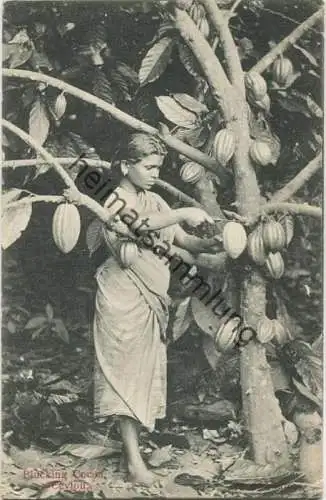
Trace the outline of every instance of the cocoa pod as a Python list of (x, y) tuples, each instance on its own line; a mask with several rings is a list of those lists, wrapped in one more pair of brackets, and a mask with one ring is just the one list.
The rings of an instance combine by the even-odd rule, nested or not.
[(288, 335), (286, 330), (280, 321), (276, 319), (273, 320), (274, 336), (274, 340), (275, 340), (277, 344), (282, 345), (289, 341), (290, 339)]
[(204, 17), (203, 17), (200, 22), (199, 27), (200, 32), (202, 33), (205, 38), (208, 38), (210, 33), (210, 29), (209, 24), (206, 18)]
[(236, 143), (234, 134), (231, 130), (227, 129), (221, 129), (216, 135), (214, 140), (212, 150), (213, 148), (213, 153), (216, 158), (221, 165), (225, 166), (229, 162), (233, 155), (235, 151)]
[(119, 254), (122, 267), (127, 268), (134, 264), (139, 256), (139, 253), (138, 248), (136, 243), (129, 241), (125, 242), (122, 242), (120, 246)]
[(257, 338), (259, 342), (263, 343), (267, 343), (271, 341), (273, 339), (274, 335), (274, 327), (273, 320), (271, 320), (265, 316), (265, 317), (261, 319), (258, 323), (256, 333), (257, 331)]
[(245, 74), (245, 85), (248, 92), (252, 97), (255, 101), (260, 101), (264, 97), (267, 92), (267, 86), (266, 82), (262, 76), (259, 73), (255, 72), (250, 72)]
[(205, 172), (205, 169), (199, 164), (195, 162), (191, 161), (187, 162), (181, 167), (180, 172), (181, 179), (185, 182), (191, 184), (196, 184), (203, 176)]
[(280, 220), (280, 224), (282, 225), (285, 235), (286, 246), (288, 246), (292, 240), (294, 235), (294, 219), (291, 215), (287, 215)]
[(247, 243), (247, 236), (244, 227), (240, 223), (231, 221), (227, 223), (224, 227), (223, 232), (223, 245), (226, 252), (228, 256), (234, 259), (238, 258), (243, 252), (246, 247)]
[(276, 83), (281, 87), (285, 87), (292, 77), (294, 72), (292, 63), (290, 59), (281, 57), (276, 59), (273, 65), (272, 70), (273, 78)]
[(265, 94), (265, 95), (261, 100), (257, 101), (254, 103), (256, 107), (265, 111), (268, 112), (270, 111), (271, 102), (270, 98), (268, 94)]
[(285, 269), (284, 262), (282, 256), (279, 252), (274, 253), (270, 252), (266, 260), (266, 265), (270, 275), (275, 279), (280, 279), (282, 276), (284, 272), (284, 267)]
[(286, 238), (284, 230), (281, 224), (273, 220), (269, 220), (263, 224), (262, 231), (262, 235), (265, 248), (269, 251), (274, 252), (282, 250), (286, 242)]
[(221, 326), (217, 332), (215, 336), (215, 346), (218, 351), (222, 352), (226, 352), (232, 350), (236, 346), (238, 339), (238, 334), (239, 320), (235, 318), (232, 318)]
[(75, 205), (68, 203), (61, 203), (56, 209), (53, 216), (52, 225), (52, 233), (55, 244), (65, 254), (69, 253), (76, 245), (80, 235), (81, 225), (80, 215), (78, 209)]
[(263, 239), (262, 234), (262, 227), (260, 224), (253, 232), (249, 234), (248, 239), (247, 246), (247, 250), (249, 255), (254, 262), (259, 265), (263, 265), (265, 263), (267, 256), (265, 251)]
[(191, 7), (189, 13), (190, 16), (193, 20), (195, 24), (199, 23), (202, 17), (202, 13), (201, 6), (194, 2)]
[(67, 103), (66, 99), (63, 93), (61, 93), (56, 99), (54, 106), (53, 111), (57, 120), (61, 120), (60, 119), (64, 114), (66, 109)]
[(257, 164), (264, 166), (269, 165), (267, 164), (272, 163), (273, 159), (273, 155), (272, 150), (270, 146), (267, 141), (265, 141), (257, 139), (253, 141), (250, 147), (250, 156), (253, 161)]

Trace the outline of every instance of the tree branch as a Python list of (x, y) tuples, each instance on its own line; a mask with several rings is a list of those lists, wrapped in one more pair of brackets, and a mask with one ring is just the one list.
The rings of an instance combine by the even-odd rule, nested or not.
[(27, 204), (40, 202), (53, 203), (57, 204), (62, 203), (66, 201), (66, 199), (64, 196), (56, 195), (36, 195), (32, 196), (27, 196), (19, 200), (5, 204), (5, 208), (11, 208)]
[(267, 202), (261, 209), (261, 215), (268, 213), (277, 212), (288, 212), (294, 214), (311, 216), (317, 218), (322, 218), (322, 209), (319, 207), (303, 203), (304, 204), (290, 203), (275, 203)]
[(298, 174), (281, 189), (274, 193), (270, 200), (271, 203), (278, 203), (287, 201), (293, 195), (322, 167), (322, 154), (320, 153), (303, 168)]
[(3, 126), (19, 137), (30, 146), (40, 154), (47, 163), (50, 163), (62, 179), (68, 188), (77, 189), (72, 179), (58, 161), (58, 160), (48, 153), (35, 139), (20, 128), (8, 121), (4, 119), (2, 119)]
[[(292, 22), (292, 23), (297, 25), (301, 25), (301, 22), (298, 21), (278, 11), (273, 10), (265, 7), (259, 7), (261, 11), (267, 12), (271, 14), (275, 15), (285, 20)], [(318, 35), (319, 35), (323, 36), (323, 32), (319, 32), (319, 31), (312, 28), (307, 29), (309, 30)]]
[[(104, 222), (108, 223), (108, 218), (107, 211), (97, 202), (88, 196), (80, 192), (73, 181), (60, 164), (56, 158), (55, 158), (49, 153), (38, 143), (31, 136), (15, 125), (6, 120), (2, 119), (3, 126), (12, 132), (37, 151), (44, 159), (48, 163), (52, 165), (64, 182), (68, 189), (70, 194), (74, 199), (74, 203), (85, 206), (100, 218)], [(64, 199), (68, 199), (66, 195)]]
[(201, 4), (205, 7), (210, 19), (218, 34), (223, 48), (226, 61), (227, 71), (230, 80), (232, 84), (241, 94), (245, 99), (245, 93), (244, 76), (238, 52), (228, 24), (228, 20), (217, 5), (215, 0), (200, 0)]
[[(157, 179), (155, 184), (159, 187), (173, 196), (173, 197), (182, 202), (186, 205), (193, 206), (200, 208), (203, 208), (201, 204), (199, 203), (193, 198), (184, 193), (180, 190), (169, 183), (161, 179)], [(31, 159), (22, 159), (16, 160), (4, 161), (2, 165), (3, 168), (13, 168), (26, 167), (44, 164), (49, 162), (35, 158)], [(92, 160), (84, 159), (85, 163), (92, 168), (102, 168), (107, 170), (111, 170), (111, 163), (106, 161), (98, 160)], [(55, 158), (61, 165), (69, 165), (73, 164), (76, 160), (76, 158)]]
[(200, 208), (203, 208), (203, 206), (193, 198), (184, 193), (180, 190), (167, 182), (160, 179), (158, 179), (155, 184), (173, 196), (173, 197), (182, 202), (186, 205), (192, 206)]
[[(44, 160), (42, 160), (35, 158), (30, 159), (22, 159), (6, 161), (3, 162), (2, 165), (3, 168), (10, 168), (14, 169), (16, 168), (34, 166), (49, 163)], [(106, 161), (98, 160), (84, 159), (79, 160), (81, 161), (85, 161), (88, 166), (95, 168), (101, 168), (111, 170), (111, 163)], [(79, 159), (75, 158), (64, 157), (55, 159), (62, 165), (72, 165)]]
[(257, 63), (252, 67), (250, 71), (261, 73), (265, 71), (273, 62), (278, 56), (284, 52), (298, 40), (308, 30), (318, 21), (323, 18), (323, 8), (321, 8), (307, 19), (290, 33), (290, 34), (274, 47)]
[[(230, 172), (225, 168), (218, 164), (215, 159), (195, 148), (166, 133), (160, 134), (157, 129), (141, 121), (122, 111), (116, 107), (100, 99), (89, 93), (56, 78), (41, 73), (25, 70), (10, 69), (4, 68), (2, 71), (4, 76), (9, 77), (24, 79), (45, 83), (53, 87), (57, 88), (82, 100), (98, 107), (125, 125), (138, 131), (158, 136), (166, 145), (182, 154), (188, 158), (202, 165), (207, 169), (225, 179), (226, 177), (230, 178)], [(209, 46), (205, 39), (205, 43)]]
[(237, 8), (241, 2), (243, 0), (235, 0), (235, 1), (230, 10), (229, 11), (229, 16), (231, 17), (234, 13)]
[(211, 47), (194, 23), (188, 14), (183, 10), (176, 8), (174, 21), (176, 27), (185, 41), (192, 51), (199, 63), (210, 87), (212, 93), (222, 111), (226, 122), (231, 121), (233, 117), (231, 104), (233, 91), (232, 87), (226, 75), (222, 66), (213, 51)]

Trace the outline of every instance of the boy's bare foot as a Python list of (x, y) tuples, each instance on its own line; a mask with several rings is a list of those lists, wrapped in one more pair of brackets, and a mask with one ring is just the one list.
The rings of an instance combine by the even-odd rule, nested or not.
[(133, 466), (129, 465), (128, 470), (129, 468), (129, 480), (135, 484), (136, 484), (147, 486), (151, 486), (156, 480), (157, 482), (157, 478), (154, 473), (153, 473), (146, 468), (145, 464), (138, 464)]

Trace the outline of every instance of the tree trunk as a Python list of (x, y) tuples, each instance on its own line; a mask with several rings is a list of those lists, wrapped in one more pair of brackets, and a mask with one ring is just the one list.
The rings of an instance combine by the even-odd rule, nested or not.
[[(279, 463), (289, 463), (288, 449), (282, 426), (282, 415), (275, 395), (269, 366), (266, 357), (264, 346), (252, 340), (247, 346), (243, 348), (240, 356), (242, 397), (246, 426), (248, 433), (252, 456), (256, 464)], [(255, 173), (249, 158), (249, 146), (250, 142), (247, 119), (245, 113), (245, 104), (237, 102), (238, 115), (237, 134), (239, 142), (235, 157), (236, 187), (236, 197), (239, 211), (241, 215), (250, 216), (256, 213), (260, 206), (261, 198)], [(241, 296), (240, 300), (241, 306), (240, 314), (245, 323), (256, 329), (259, 320), (265, 316), (266, 310), (266, 285), (264, 279), (254, 268), (244, 280), (241, 287)]]
[[(226, 66), (232, 76), (232, 84), (227, 78), (223, 68), (212, 50), (189, 17), (183, 10), (175, 9), (175, 23), (181, 35), (196, 57), (209, 84), (211, 92), (223, 114), (226, 126), (234, 131), (237, 141), (233, 162), (236, 194), (236, 204), (239, 214), (248, 218), (258, 216), (262, 199), (255, 171), (249, 156), (250, 139), (248, 117), (248, 106), (246, 102), (243, 75), (236, 46), (230, 33), (226, 18), (213, 0), (201, 0), (205, 7), (220, 38), (226, 57)], [(275, 395), (270, 372), (263, 346), (252, 340), (241, 352), (241, 381), (245, 421), (249, 436), (253, 457), (256, 463), (263, 464), (271, 462), (288, 462), (288, 451), (281, 421), (282, 415)], [(253, 269), (252, 275), (244, 280), (240, 287), (241, 315), (245, 322), (255, 329), (260, 318), (265, 315), (266, 299), (265, 280)], [(196, 185), (196, 196), (211, 215), (219, 215), (220, 209), (212, 191), (208, 176)]]
[[(287, 447), (282, 426), (283, 417), (277, 399), (274, 395), (274, 390), (269, 365), (267, 361), (264, 346), (254, 340), (241, 350), (240, 363), (241, 382), (244, 418), (247, 424), (247, 429), (253, 457), (256, 463), (263, 465), (267, 463), (288, 463), (289, 459)], [(266, 295), (264, 279), (254, 270), (243, 282), (241, 294), (241, 313), (245, 322), (255, 328), (259, 320), (265, 313)]]

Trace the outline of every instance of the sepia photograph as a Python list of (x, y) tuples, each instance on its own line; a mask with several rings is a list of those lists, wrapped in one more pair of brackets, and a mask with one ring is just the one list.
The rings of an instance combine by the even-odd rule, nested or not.
[(323, 204), (324, 196), (323, 137), (324, 0), (30, 0), (10, 0), (2, 4), (2, 175), (1, 218), (2, 276), (1, 406), (1, 473), (0, 496), (3, 500), (28, 499), (207, 498), (238, 500), (324, 499), (323, 454)]

